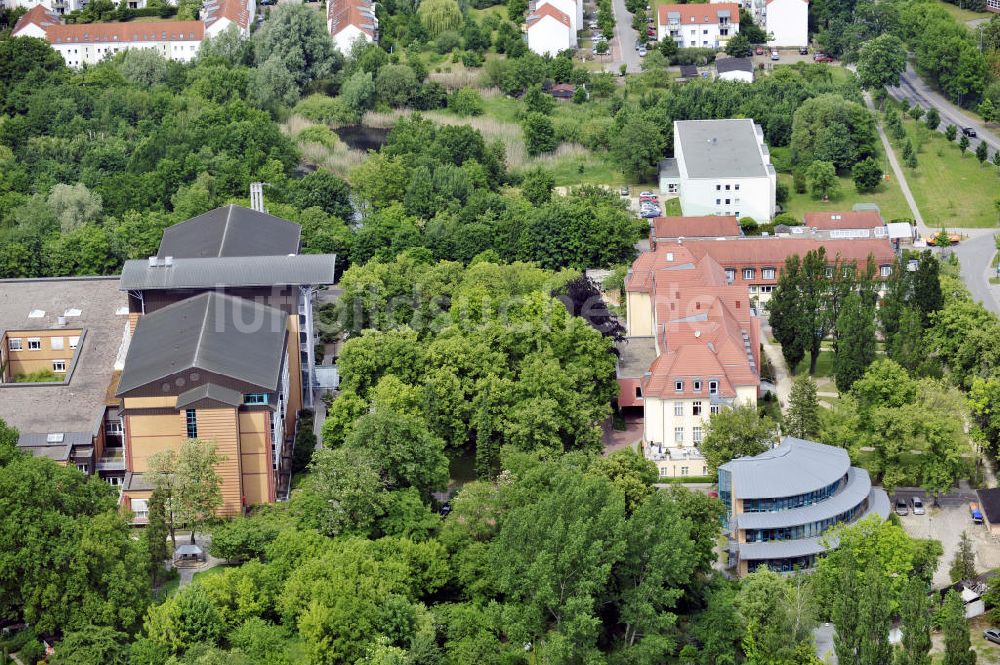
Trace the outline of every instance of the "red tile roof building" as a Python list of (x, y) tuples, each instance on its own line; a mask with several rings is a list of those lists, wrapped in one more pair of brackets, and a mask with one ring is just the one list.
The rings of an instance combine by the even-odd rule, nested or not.
[(34, 6), (18, 19), (12, 31), (12, 36), (23, 36), (45, 38), (46, 31), (49, 27), (60, 24), (61, 20), (57, 13), (48, 9), (43, 5), (39, 4)]
[(251, 23), (256, 13), (256, 0), (207, 0), (204, 4), (201, 11), (201, 17), (204, 23), (207, 37), (214, 37), (226, 30), (229, 26), (234, 25), (243, 36), (248, 36)]
[(657, 217), (652, 220), (650, 240), (651, 246), (655, 248), (656, 242), (684, 238), (702, 238), (735, 237), (742, 235), (736, 216), (689, 216)]
[(370, 43), (377, 40), (378, 21), (375, 16), (374, 3), (369, 0), (327, 0), (327, 28), (337, 48), (345, 55), (349, 55), (355, 42), (360, 39)]
[(657, 37), (660, 42), (666, 38), (674, 41), (680, 47), (692, 47), (721, 48), (733, 36), (739, 32), (740, 12), (739, 4), (732, 2), (705, 4), (670, 4), (660, 5), (657, 10)]
[(868, 211), (834, 212), (816, 212), (806, 213), (804, 217), (805, 226), (820, 230), (869, 230), (885, 226), (879, 211), (870, 210)]

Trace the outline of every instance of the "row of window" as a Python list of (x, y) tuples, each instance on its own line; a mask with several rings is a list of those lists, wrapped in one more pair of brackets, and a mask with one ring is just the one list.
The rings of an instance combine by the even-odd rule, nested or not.
[[(692, 416), (698, 416), (702, 415), (703, 409), (702, 403), (700, 400), (692, 401)], [(684, 402), (680, 401), (676, 401), (674, 404), (674, 417), (680, 417), (684, 416)], [(719, 405), (710, 405), (710, 413), (713, 415), (718, 413), (720, 408)]]
[(775, 512), (808, 506), (826, 500), (838, 492), (848, 482), (846, 474), (835, 482), (825, 487), (806, 493), (795, 496), (776, 498), (743, 499), (743, 513)]
[(725, 191), (730, 191), (731, 188), (736, 191), (740, 191), (740, 184), (736, 183), (738, 184), (733, 185), (727, 184), (726, 185), (716, 184), (716, 191), (723, 191), (723, 186)]
[[(689, 466), (681, 466), (679, 475), (683, 477), (687, 477), (691, 475)], [(670, 469), (667, 467), (661, 467), (659, 470), (659, 477), (670, 477)], [(700, 475), (704, 476), (707, 475), (707, 466), (702, 465)]]
[(776, 572), (791, 572), (812, 569), (815, 565), (815, 555), (806, 555), (808, 556), (779, 559), (763, 560), (753, 560), (748, 562), (748, 571), (752, 573), (759, 568), (766, 567)]
[(819, 537), (831, 527), (839, 523), (852, 522), (866, 511), (868, 507), (867, 497), (861, 504), (836, 516), (812, 523), (787, 527), (768, 529), (749, 529), (745, 531), (746, 542), (763, 542), (796, 540), (807, 538)]
[[(692, 428), (692, 436), (693, 442), (696, 446), (701, 443), (703, 438), (703, 427), (697, 426)], [(685, 427), (675, 427), (675, 443), (683, 444), (685, 441)]]
[[(719, 382), (716, 380), (709, 380), (708, 385), (708, 391), (710, 395), (717, 395), (719, 390)], [(699, 394), (702, 390), (702, 379), (694, 379), (692, 382), (692, 391)], [(685, 381), (682, 379), (675, 379), (675, 392), (683, 392), (685, 389)]]
[[(767, 280), (773, 280), (776, 276), (776, 269), (773, 267), (766, 267), (761, 270), (761, 278)], [(742, 268), (742, 275), (744, 280), (751, 280), (755, 278), (756, 272), (756, 268)], [(736, 276), (736, 268), (726, 268), (725, 271), (726, 280), (730, 282), (734, 281)]]
[[(26, 340), (21, 338), (10, 338), (8, 341), (8, 347), (10, 351), (21, 351), (25, 349), (24, 343), (27, 342), (27, 351), (42, 350), (42, 338), (27, 338)], [(58, 337), (48, 337), (49, 344), (49, 348), (53, 350), (64, 350), (66, 347), (66, 338), (60, 336)], [(79, 336), (73, 336), (68, 338), (68, 349), (76, 349), (79, 343)]]

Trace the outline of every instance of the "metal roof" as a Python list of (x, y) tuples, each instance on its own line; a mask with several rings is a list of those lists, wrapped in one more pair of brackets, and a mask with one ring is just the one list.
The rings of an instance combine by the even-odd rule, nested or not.
[(734, 71), (743, 71), (753, 73), (753, 68), (752, 59), (749, 57), (730, 57), (715, 60), (715, 62), (718, 73), (724, 73)]
[(177, 398), (175, 408), (179, 410), (190, 408), (210, 402), (237, 407), (243, 403), (243, 395), (238, 391), (211, 383), (205, 383), (180, 394)]
[(336, 255), (315, 254), (311, 255), (281, 255), (246, 257), (200, 258), (174, 259), (171, 265), (150, 266), (147, 260), (130, 260), (126, 262), (122, 272), (120, 284), (121, 291), (231, 287), (259, 287), (301, 285), (325, 285), (334, 283)]
[(863, 469), (851, 467), (848, 472), (847, 484), (836, 494), (828, 499), (808, 506), (792, 509), (760, 513), (741, 513), (736, 520), (739, 529), (758, 529), (779, 528), (809, 524), (832, 518), (849, 511), (862, 503), (871, 491), (871, 481), (868, 472)]
[(617, 372), (618, 378), (636, 378), (648, 373), (653, 362), (657, 356), (655, 344), (655, 339), (651, 336), (638, 336), (634, 337), (627, 337), (622, 341), (615, 344), (619, 354), (617, 366)]
[(814, 491), (830, 485), (846, 474), (851, 465), (847, 450), (793, 437), (787, 435), (779, 445), (755, 457), (740, 457), (719, 467), (731, 473), (734, 496), (739, 499), (760, 498), (777, 498), (794, 496)]
[(209, 292), (195, 296), (140, 317), (128, 353), (118, 387), (117, 396), (183, 371), (196, 369), (225, 376), (268, 390), (276, 390), (285, 349), (287, 316), (279, 310), (245, 299)]
[(230, 204), (210, 211), (165, 229), (157, 255), (162, 258), (169, 256), (176, 258), (235, 257), (282, 255), (299, 253), (301, 226), (292, 222), (244, 207)]
[(660, 177), (673, 178), (679, 178), (679, 167), (675, 158), (665, 158), (659, 162), (659, 173)]
[[(729, 177), (733, 178), (762, 177), (768, 175), (767, 164), (761, 152), (760, 144), (763, 139), (759, 137), (753, 119), (694, 120), (674, 121), (688, 178), (712, 178)], [(675, 144), (675, 157), (678, 148)]]
[(122, 487), (123, 491), (151, 491), (155, 490), (155, 486), (147, 479), (145, 474), (128, 471), (126, 472)]

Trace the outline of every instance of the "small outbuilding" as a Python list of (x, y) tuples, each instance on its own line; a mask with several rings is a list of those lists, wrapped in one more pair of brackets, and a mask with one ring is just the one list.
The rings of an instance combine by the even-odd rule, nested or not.
[(754, 76), (752, 59), (749, 57), (731, 57), (717, 59), (715, 62), (718, 78), (724, 80), (744, 81), (749, 83), (753, 82)]
[(205, 554), (202, 548), (195, 544), (188, 543), (178, 546), (175, 551), (174, 558), (175, 562), (184, 563), (203, 563), (206, 559)]

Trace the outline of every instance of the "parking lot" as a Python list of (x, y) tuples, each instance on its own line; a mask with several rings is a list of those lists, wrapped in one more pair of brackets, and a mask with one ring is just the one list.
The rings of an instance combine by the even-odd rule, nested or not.
[[(952, 496), (941, 499), (941, 507), (934, 507), (931, 500), (925, 498), (926, 515), (908, 514), (900, 518), (906, 532), (912, 537), (937, 539), (942, 543), (944, 552), (933, 580), (934, 587), (942, 587), (951, 583), (948, 570), (957, 549), (961, 534), (964, 529), (972, 541), (976, 556), (977, 571), (984, 572), (1000, 566), (1000, 539), (989, 534), (985, 526), (973, 523), (969, 515), (968, 500), (975, 500), (974, 495), (968, 496)], [(900, 496), (909, 497), (915, 493), (899, 492)]]

